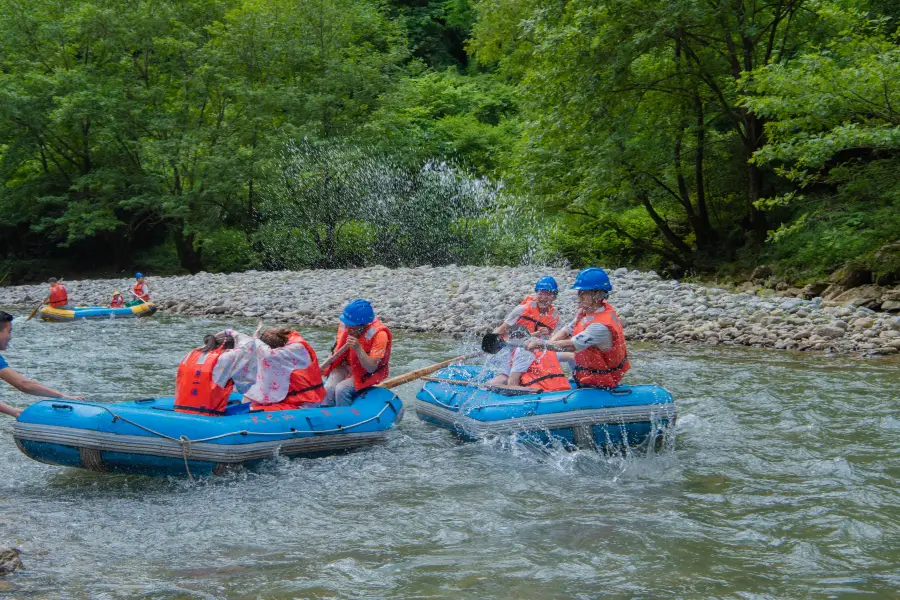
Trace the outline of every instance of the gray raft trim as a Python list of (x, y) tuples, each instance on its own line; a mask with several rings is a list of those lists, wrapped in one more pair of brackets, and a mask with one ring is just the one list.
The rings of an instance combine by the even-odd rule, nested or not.
[(205, 443), (192, 443), (186, 447), (177, 441), (146, 436), (123, 435), (66, 427), (16, 422), (13, 429), (15, 442), (30, 441), (110, 452), (126, 453), (212, 462), (237, 464), (251, 460), (269, 458), (277, 454), (289, 456), (350, 449), (380, 443), (386, 439), (389, 430), (370, 432), (334, 434), (232, 445)]
[(533, 415), (494, 421), (482, 421), (416, 398), (415, 407), (418, 415), (446, 423), (475, 436), (482, 436), (490, 434), (548, 430), (572, 428), (581, 425), (618, 425), (666, 420), (670, 423), (677, 418), (677, 410), (674, 403), (595, 409), (585, 409), (551, 414)]

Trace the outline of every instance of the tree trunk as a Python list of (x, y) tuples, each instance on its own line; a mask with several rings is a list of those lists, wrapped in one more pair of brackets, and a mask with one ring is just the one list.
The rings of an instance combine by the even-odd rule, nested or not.
[(184, 268), (192, 274), (196, 274), (202, 270), (201, 257), (201, 250), (194, 249), (195, 233), (184, 234), (184, 225), (182, 221), (178, 221), (168, 225), (173, 238), (180, 264)]

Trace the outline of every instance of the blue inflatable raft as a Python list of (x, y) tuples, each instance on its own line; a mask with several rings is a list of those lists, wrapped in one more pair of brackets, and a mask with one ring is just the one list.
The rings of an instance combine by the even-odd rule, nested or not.
[(72, 309), (61, 309), (44, 306), (39, 311), (42, 320), (58, 322), (85, 319), (95, 320), (100, 319), (132, 318), (152, 316), (159, 309), (153, 302), (147, 302), (128, 307), (115, 308), (95, 306), (89, 307), (76, 307)]
[(49, 464), (83, 468), (95, 471), (130, 473), (160, 476), (190, 476), (220, 474), (235, 466), (252, 464), (277, 456), (311, 456), (347, 450), (382, 442), (402, 416), (402, 403), (391, 391), (381, 388), (371, 388), (364, 392), (348, 407), (311, 408), (280, 411), (249, 411), (249, 404), (240, 404), (240, 395), (232, 395), (227, 414), (221, 418), (174, 412), (174, 398), (145, 399), (111, 404), (54, 400), (42, 401), (27, 408), (14, 424), (13, 435), (20, 450), (32, 459)]
[(555, 440), (570, 448), (609, 450), (647, 446), (661, 447), (668, 427), (674, 425), (677, 415), (675, 403), (670, 393), (662, 387), (651, 385), (623, 385), (611, 390), (588, 388), (543, 393), (486, 386), (477, 382), (487, 378), (481, 367), (469, 366), (456, 366), (441, 370), (423, 386), (416, 397), (416, 411), (420, 419), (451, 430), (463, 439), (472, 440), (500, 434), (518, 434), (529, 441), (548, 444)]

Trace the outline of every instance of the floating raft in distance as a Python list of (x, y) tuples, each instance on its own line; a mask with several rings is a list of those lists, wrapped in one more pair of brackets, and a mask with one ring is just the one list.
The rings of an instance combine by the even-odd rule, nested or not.
[(249, 404), (240, 404), (240, 395), (233, 393), (227, 415), (219, 417), (203, 416), (173, 411), (174, 398), (145, 399), (111, 404), (53, 400), (40, 402), (27, 408), (14, 424), (13, 435), (19, 449), (32, 459), (49, 464), (83, 468), (95, 471), (133, 473), (157, 476), (189, 476), (221, 474), (233, 466), (254, 464), (277, 455), (292, 457), (317, 455), (352, 449), (382, 442), (402, 416), (402, 403), (391, 391), (381, 388), (371, 388), (364, 392), (348, 407), (311, 408), (279, 411), (249, 411)]
[(113, 308), (96, 306), (92, 307), (78, 307), (66, 310), (54, 308), (47, 306), (42, 307), (39, 312), (42, 320), (60, 322), (84, 319), (108, 319), (127, 318), (148, 317), (154, 314), (158, 309), (154, 303), (148, 302), (129, 307)]
[(667, 429), (675, 423), (677, 416), (676, 406), (670, 393), (662, 387), (651, 385), (623, 385), (611, 390), (588, 388), (529, 394), (501, 388), (479, 387), (473, 384), (481, 374), (481, 367), (456, 366), (440, 370), (434, 377), (440, 381), (428, 381), (416, 396), (416, 412), (420, 419), (452, 431), (463, 439), (472, 440), (499, 434), (520, 434), (530, 441), (548, 444), (555, 439), (570, 448), (609, 450), (643, 445), (661, 447)]

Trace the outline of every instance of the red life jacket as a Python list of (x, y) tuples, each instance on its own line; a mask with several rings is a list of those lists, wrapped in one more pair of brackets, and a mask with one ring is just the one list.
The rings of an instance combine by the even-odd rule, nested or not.
[(56, 308), (64, 306), (68, 303), (67, 291), (64, 285), (60, 284), (55, 284), (50, 287), (49, 298), (50, 307)]
[(273, 404), (265, 404), (251, 403), (251, 410), (273, 411), (278, 410), (289, 410), (303, 408), (320, 403), (325, 397), (325, 393), (322, 375), (316, 354), (311, 346), (299, 333), (292, 331), (288, 338), (287, 344), (302, 344), (309, 355), (311, 360), (310, 365), (304, 369), (297, 369), (292, 371), (290, 376), (288, 393), (283, 401)]
[(595, 322), (604, 325), (611, 331), (613, 344), (610, 350), (605, 352), (596, 347), (590, 347), (575, 353), (575, 359), (576, 365), (573, 371), (573, 376), (579, 387), (596, 387), (611, 388), (616, 387), (624, 375), (630, 368), (626, 350), (625, 337), (622, 325), (615, 311), (612, 306), (605, 302), (598, 310), (579, 319), (574, 326), (573, 336), (582, 332)]
[(569, 390), (571, 387), (558, 360), (556, 352), (550, 351), (538, 351), (534, 360), (520, 379), (520, 386), (537, 387), (547, 391)]
[(539, 327), (545, 327), (551, 331), (555, 329), (560, 319), (558, 311), (551, 305), (546, 313), (542, 314), (538, 306), (536, 298), (532, 296), (527, 296), (519, 306), (525, 305), (525, 310), (517, 319), (516, 324), (526, 327), (531, 334), (535, 333)]
[(221, 387), (214, 383), (212, 376), (213, 369), (224, 350), (222, 347), (207, 353), (199, 349), (192, 350), (181, 362), (178, 367), (176, 381), (175, 407), (176, 412), (183, 412), (213, 416), (221, 416), (225, 414), (228, 398), (233, 388), (233, 382), (230, 378), (225, 387)]
[(111, 308), (115, 308), (124, 307), (125, 303), (124, 298), (120, 295), (119, 295), (112, 298), (110, 305)]
[[(354, 389), (358, 391), (374, 386), (387, 378), (389, 371), (389, 365), (392, 343), (392, 335), (390, 329), (379, 320), (375, 319), (364, 333), (360, 336), (359, 341), (362, 348), (368, 355), (371, 351), (376, 334), (383, 331), (387, 333), (388, 341), (384, 356), (381, 360), (377, 369), (371, 373), (367, 372), (360, 362), (354, 350), (347, 350), (342, 357), (330, 365), (325, 371), (325, 377), (329, 375), (334, 368), (349, 361), (350, 370), (354, 380)], [(342, 323), (338, 330), (335, 348), (339, 348), (344, 345), (348, 336), (346, 327)]]
[(150, 299), (149, 291), (145, 292), (144, 290), (145, 282), (137, 282), (133, 287), (133, 292), (136, 297), (141, 299), (145, 301), (149, 301)]

